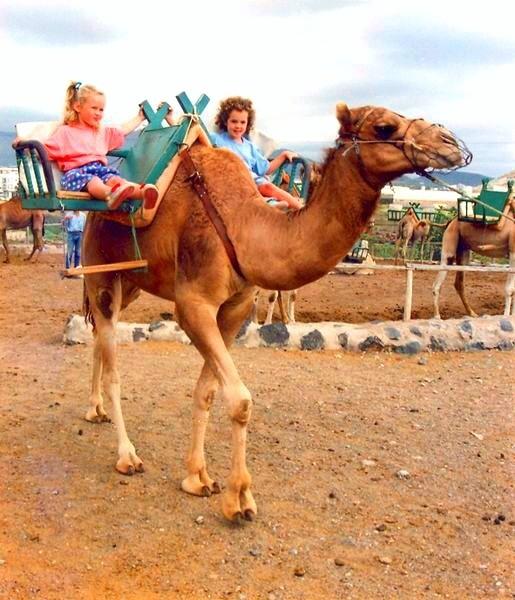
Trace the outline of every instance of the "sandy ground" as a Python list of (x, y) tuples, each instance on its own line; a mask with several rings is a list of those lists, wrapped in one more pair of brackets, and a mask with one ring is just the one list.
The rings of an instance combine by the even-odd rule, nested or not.
[[(220, 517), (219, 498), (198, 499), (179, 491), (190, 434), (191, 393), (202, 362), (193, 348), (173, 343), (148, 342), (119, 347), (125, 418), (130, 435), (146, 465), (146, 472), (128, 479), (115, 472), (116, 442), (113, 424), (92, 425), (84, 421), (90, 377), (90, 347), (61, 345), (66, 316), (81, 309), (82, 281), (58, 278), (62, 257), (46, 253), (40, 265), (27, 265), (16, 255), (12, 265), (0, 265), (0, 474), (0, 599), (87, 599), (316, 599), (511, 598), (515, 594), (513, 540), (515, 523), (513, 488), (513, 353), (485, 352), (404, 357), (391, 354), (234, 349), (233, 357), (256, 402), (249, 430), (248, 461), (259, 511), (256, 521), (237, 527)], [(299, 292), (297, 319), (359, 321), (398, 318), (402, 312), (403, 275), (391, 274), (367, 277), (329, 276)], [(230, 455), (229, 421), (220, 401), (213, 408), (207, 444), (210, 472), (222, 482), (227, 478)], [(503, 278), (491, 275), (480, 280), (468, 276), (470, 297), (478, 313), (501, 313)], [(125, 311), (124, 320), (148, 322), (173, 309), (169, 304), (145, 295)], [(433, 276), (415, 275), (414, 317), (430, 317), (430, 286)], [(449, 277), (443, 292), (442, 313), (447, 318), (462, 315)]]

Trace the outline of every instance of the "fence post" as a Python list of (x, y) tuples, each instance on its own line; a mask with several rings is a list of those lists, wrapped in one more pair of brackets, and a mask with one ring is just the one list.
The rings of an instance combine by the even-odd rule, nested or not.
[(407, 266), (406, 269), (407, 276), (405, 297), (404, 312), (403, 320), (408, 322), (411, 318), (412, 301), (413, 285), (413, 276), (414, 270), (411, 266)]

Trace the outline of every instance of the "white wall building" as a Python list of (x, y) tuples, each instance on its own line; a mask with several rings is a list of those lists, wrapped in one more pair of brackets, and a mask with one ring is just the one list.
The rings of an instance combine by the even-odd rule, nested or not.
[(0, 200), (7, 200), (13, 197), (16, 192), (18, 184), (18, 170), (14, 167), (0, 167)]

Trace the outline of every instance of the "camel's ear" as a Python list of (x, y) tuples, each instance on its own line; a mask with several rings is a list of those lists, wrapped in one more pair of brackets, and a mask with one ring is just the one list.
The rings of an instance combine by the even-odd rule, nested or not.
[(338, 102), (336, 106), (336, 116), (341, 125), (344, 130), (351, 130), (351, 114), (349, 109), (346, 103), (342, 102)]

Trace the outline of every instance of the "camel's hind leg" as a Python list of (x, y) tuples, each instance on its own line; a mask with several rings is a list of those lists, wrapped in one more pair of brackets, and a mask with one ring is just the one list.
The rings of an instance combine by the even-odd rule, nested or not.
[(4, 248), (6, 257), (5, 255), (4, 263), (10, 263), (10, 257), (8, 244), (7, 239), (7, 230), (2, 228), (1, 232), (2, 244)]
[(24, 260), (30, 261), (36, 252), (38, 252), (34, 261), (34, 262), (38, 262), (42, 251), (44, 246), (44, 242), (42, 232), (39, 230), (33, 230), (33, 246), (32, 251), (29, 256)]
[[(176, 307), (179, 322), (206, 361), (207, 365), (216, 376), (221, 388), (222, 397), (227, 404), (232, 425), (232, 466), (227, 486), (222, 498), (222, 507), (224, 515), (231, 520), (241, 517), (251, 520), (258, 511), (250, 489), (251, 478), (246, 465), (246, 446), (247, 426), (251, 415), (252, 401), (250, 393), (241, 380), (227, 348), (233, 340), (249, 312), (253, 299), (254, 289), (248, 289), (232, 298), (220, 307), (217, 314), (217, 308), (198, 298), (193, 299), (187, 293), (177, 290)], [(209, 405), (208, 395), (213, 395), (213, 387), (209, 380), (208, 371), (203, 369), (197, 388), (198, 392), (194, 412), (199, 418), (198, 422), (194, 423), (192, 444), (188, 459), (188, 476), (183, 483), (183, 489), (196, 480), (195, 475), (201, 480), (203, 445)]]
[[(472, 317), (476, 317), (478, 316), (471, 307), (467, 300), (465, 296), (464, 282), (464, 278), (465, 274), (463, 271), (457, 271), (454, 286), (457, 292), (461, 299), (465, 309), (468, 315)], [(462, 251), (458, 251), (457, 255), (456, 264), (459, 265), (468, 265), (470, 261), (470, 250), (466, 250)]]
[(102, 379), (103, 389), (113, 407), (113, 418), (117, 431), (119, 459), (116, 464), (116, 468), (120, 473), (131, 475), (136, 471), (143, 471), (143, 463), (137, 455), (134, 447), (127, 434), (121, 407), (120, 392), (120, 379), (116, 361), (116, 325), (122, 305), (122, 286), (119, 276), (110, 276), (103, 281), (104, 285), (99, 284), (99, 278), (95, 278), (96, 286), (86, 280), (86, 284), (89, 294), (89, 304), (95, 324), (95, 331), (92, 388), (90, 399), (90, 408), (87, 413), (86, 418), (91, 421), (97, 421), (107, 420), (107, 416), (103, 408), (100, 379)]
[[(505, 299), (504, 316), (515, 316), (515, 274), (513, 273), (508, 274), (505, 290)], [(515, 268), (515, 252), (510, 252), (510, 259), (509, 263), (511, 268)]]

